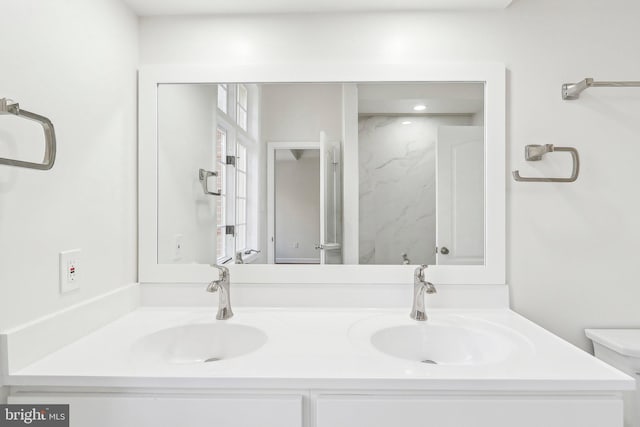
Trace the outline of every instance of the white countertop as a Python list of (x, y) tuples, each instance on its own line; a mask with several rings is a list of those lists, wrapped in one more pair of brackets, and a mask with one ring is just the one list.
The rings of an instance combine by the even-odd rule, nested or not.
[(30, 365), (7, 376), (7, 386), (139, 387), (247, 389), (344, 389), (490, 391), (617, 391), (634, 389), (635, 384), (633, 379), (566, 342), (510, 310), (466, 310), (430, 309), (428, 322), (454, 322), (491, 327), (513, 337), (519, 344), (504, 361), (474, 365), (432, 365), (388, 356), (369, 347), (366, 335), (373, 328), (416, 323), (408, 317), (408, 310), (390, 309), (353, 309), (237, 308), (233, 318), (224, 322), (254, 326), (264, 331), (268, 337), (267, 344), (255, 351), (238, 357), (211, 363), (169, 364), (158, 361), (141, 361), (131, 350), (139, 339), (162, 329), (193, 323), (215, 322), (215, 308), (140, 308)]

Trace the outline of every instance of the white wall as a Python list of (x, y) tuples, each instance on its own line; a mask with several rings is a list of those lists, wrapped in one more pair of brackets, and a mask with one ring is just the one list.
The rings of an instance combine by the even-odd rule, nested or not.
[(320, 163), (319, 150), (304, 150), (300, 158), (296, 160), (289, 150), (282, 149), (276, 151), (275, 160), (275, 257), (276, 263), (320, 263), (319, 251), (314, 248), (320, 241)]
[[(173, 263), (194, 263), (211, 264), (216, 262), (216, 207), (217, 197), (204, 194), (199, 178), (198, 172), (200, 168), (215, 172), (219, 169), (215, 161), (215, 142), (217, 90), (216, 85), (184, 85), (161, 85), (158, 90), (158, 258), (160, 264)], [(208, 179), (210, 191), (218, 192), (216, 177)], [(181, 235), (181, 251), (176, 251), (176, 237)]]
[[(0, 330), (12, 327), (137, 280), (136, 273), (136, 105), (137, 19), (118, 0), (72, 1), (29, 0), (21, 1), (0, 0), (4, 40), (0, 45), (0, 97), (9, 97), (20, 102), (23, 108), (50, 117), (57, 132), (58, 155), (55, 167), (46, 172), (0, 166)], [(35, 152), (42, 149), (43, 137), (39, 134), (25, 138), (14, 128), (0, 121), (0, 157), (10, 154), (33, 158)], [(82, 247), (80, 265), (81, 289), (61, 296), (58, 289), (58, 252)]]
[[(179, 18), (146, 18), (141, 20), (141, 63), (207, 63), (224, 61), (229, 64), (296, 63), (309, 61), (382, 62), (409, 63), (415, 61), (501, 61), (508, 67), (508, 162), (504, 172), (518, 168), (525, 173), (535, 173), (522, 159), (525, 144), (546, 143), (576, 146), (581, 152), (583, 167), (580, 179), (574, 184), (527, 184), (508, 181), (508, 246), (507, 273), (514, 309), (576, 344), (588, 348), (583, 327), (640, 326), (640, 311), (634, 302), (640, 300), (638, 245), (640, 238), (640, 199), (635, 161), (640, 157), (640, 94), (638, 89), (591, 89), (574, 103), (560, 100), (560, 84), (592, 76), (603, 80), (638, 79), (640, 60), (638, 53), (640, 3), (626, 0), (597, 0), (586, 3), (581, 0), (517, 0), (505, 11), (460, 13), (355, 14), (298, 16)], [(568, 174), (560, 153), (537, 167)]]
[(262, 139), (267, 142), (312, 141), (319, 141), (320, 131), (325, 131), (329, 140), (340, 140), (342, 132), (342, 88), (340, 84), (266, 84), (261, 86), (262, 90), (261, 109)]
[[(138, 59), (137, 18), (117, 0), (20, 1), (1, 0), (3, 41), (0, 45), (0, 97), (8, 97), (20, 102), (22, 108), (48, 116), (53, 122), (57, 133), (58, 153), (56, 165), (46, 172), (0, 166), (0, 330), (7, 329), (119, 287), (136, 281), (136, 68)], [(40, 132), (24, 132), (4, 117), (0, 124), (0, 157), (16, 156), (41, 161), (43, 138)], [(81, 247), (80, 271), (81, 289), (61, 296), (58, 290), (58, 252)], [(4, 401), (6, 390), (0, 387), (0, 402)]]

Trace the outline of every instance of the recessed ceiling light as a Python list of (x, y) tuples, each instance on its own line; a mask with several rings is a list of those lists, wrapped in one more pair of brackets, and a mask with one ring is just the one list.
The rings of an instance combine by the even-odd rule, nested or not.
[(400, 123), (403, 125), (408, 125), (412, 123), (411, 121), (404, 121)]
[(426, 106), (422, 104), (419, 104), (415, 106), (412, 108), (416, 111), (424, 111), (426, 108)]

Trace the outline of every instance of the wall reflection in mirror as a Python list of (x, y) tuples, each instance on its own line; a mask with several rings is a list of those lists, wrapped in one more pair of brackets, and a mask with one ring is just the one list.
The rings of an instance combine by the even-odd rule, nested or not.
[(158, 263), (239, 264), (261, 263), (278, 264), (484, 264), (484, 83), (422, 82), (418, 83), (160, 84), (158, 95)]

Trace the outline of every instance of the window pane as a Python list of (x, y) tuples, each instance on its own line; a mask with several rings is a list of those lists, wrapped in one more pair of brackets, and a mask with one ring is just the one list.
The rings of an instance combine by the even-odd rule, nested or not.
[(226, 185), (226, 172), (225, 174), (226, 167), (223, 165), (219, 165), (219, 169), (217, 179), (217, 186), (218, 187), (213, 190), (217, 192), (220, 190), (221, 194), (226, 194), (225, 187), (226, 189), (225, 183)]
[(245, 224), (246, 222), (246, 200), (244, 199), (237, 199), (237, 223), (240, 224)]
[(218, 226), (222, 226), (226, 225), (226, 197), (224, 196), (219, 196), (217, 197), (216, 198), (216, 208), (217, 224)]
[(247, 110), (247, 89), (245, 85), (241, 84), (239, 85), (238, 86), (238, 104), (245, 110)]
[(237, 250), (242, 250), (246, 249), (247, 245), (246, 244), (246, 226), (242, 225), (238, 226), (236, 232), (237, 232), (236, 237), (237, 241), (236, 239)]
[(237, 174), (237, 197), (246, 197), (246, 177), (245, 173), (239, 172)]
[(217, 183), (217, 187), (214, 191), (222, 190), (222, 193), (225, 194), (226, 182), (226, 146), (227, 134), (225, 129), (218, 127), (216, 131), (216, 158), (218, 173)]
[(246, 149), (244, 146), (238, 144), (237, 149), (237, 169), (240, 171), (246, 171), (247, 166)]
[(244, 130), (247, 130), (248, 117), (247, 119), (248, 103), (248, 94), (246, 86), (240, 83), (237, 87), (237, 97), (236, 120), (237, 124)]
[(240, 127), (244, 130), (246, 131), (247, 129), (247, 112), (244, 110), (239, 106), (238, 105), (237, 118), (237, 122)]
[(225, 246), (226, 242), (224, 230), (223, 228), (218, 227), (217, 230), (216, 243), (217, 241), (217, 257), (218, 259), (222, 258), (226, 255), (226, 251)]
[(228, 95), (227, 89), (227, 85), (225, 84), (219, 84), (218, 87), (217, 103), (217, 107), (224, 112), (227, 113)]
[(216, 161), (219, 163), (226, 163), (226, 146), (227, 134), (225, 129), (218, 127), (216, 131)]

